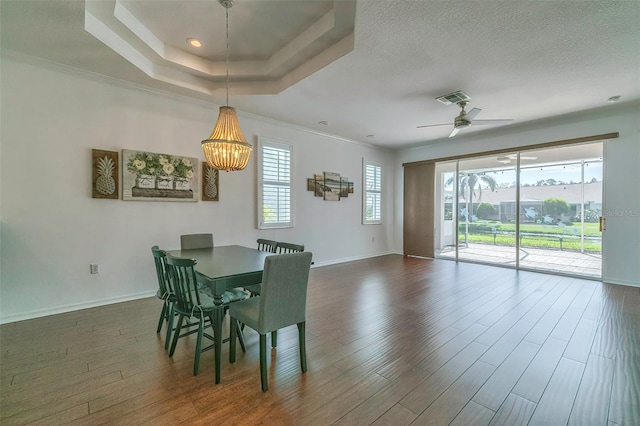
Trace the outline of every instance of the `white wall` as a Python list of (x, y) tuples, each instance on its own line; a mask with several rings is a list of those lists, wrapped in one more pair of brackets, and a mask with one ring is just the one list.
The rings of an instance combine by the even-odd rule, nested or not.
[[(486, 133), (457, 137), (455, 143), (447, 138), (432, 145), (402, 150), (397, 156), (395, 190), (400, 195), (403, 187), (403, 163), (499, 149), (503, 149), (554, 141), (617, 132), (620, 138), (605, 142), (604, 177), (605, 186), (604, 207), (607, 228), (603, 235), (603, 280), (607, 282), (640, 287), (640, 102), (610, 106), (596, 110), (519, 126), (515, 125), (505, 127), (490, 134)], [(395, 247), (402, 248), (402, 219), (403, 202), (402, 197), (397, 197), (395, 207)]]
[[(154, 245), (169, 249), (179, 247), (179, 234), (212, 231), (216, 245), (237, 244), (254, 246), (257, 237), (301, 243), (313, 252), (316, 266), (389, 253), (393, 245), (393, 201), (391, 195), (385, 199), (384, 214), (388, 218), (383, 225), (361, 225), (362, 158), (380, 162), (386, 170), (384, 185), (391, 190), (394, 186), (394, 153), (367, 145), (345, 141), (253, 116), (238, 114), (245, 136), (255, 147), (257, 135), (278, 139), (293, 145), (293, 206), (295, 226), (291, 229), (256, 230), (256, 185), (255, 152), (247, 169), (241, 172), (220, 173), (220, 202), (150, 202), (91, 199), (91, 149), (114, 150), (133, 149), (203, 158), (199, 142), (208, 136), (217, 117), (217, 106), (149, 92), (104, 79), (75, 74), (51, 65), (3, 57), (1, 63), (1, 122), (0, 322), (6, 322), (152, 295), (157, 287), (150, 247)], [(354, 181), (355, 193), (339, 202), (326, 202), (307, 191), (306, 179), (324, 171), (338, 172)], [(91, 262), (100, 264), (99, 275), (88, 274)]]
[[(46, 64), (34, 64), (6, 56), (1, 57), (0, 160), (0, 323), (152, 295), (156, 286), (150, 249), (155, 243), (166, 249), (178, 247), (180, 233), (213, 232), (217, 245), (232, 244), (254, 245), (257, 237), (302, 243), (313, 253), (316, 266), (402, 250), (403, 162), (407, 162), (619, 131), (620, 138), (606, 144), (605, 173), (605, 210), (609, 212), (604, 239), (605, 281), (640, 286), (640, 147), (640, 104), (622, 105), (527, 126), (514, 125), (490, 135), (458, 137), (454, 146), (448, 139), (432, 146), (403, 150), (396, 153), (334, 138), (257, 117), (239, 114), (246, 138), (255, 146), (257, 135), (278, 139), (294, 145), (294, 229), (258, 231), (255, 226), (256, 194), (255, 155), (244, 172), (221, 173), (220, 201), (190, 203), (107, 200), (91, 199), (91, 148), (111, 150), (131, 149), (170, 153), (203, 158), (199, 142), (209, 134), (217, 116), (217, 106), (148, 92), (111, 81), (73, 74)], [(385, 178), (384, 225), (361, 225), (362, 157), (384, 164)], [(323, 171), (335, 171), (353, 180), (356, 194), (339, 202), (325, 202), (306, 191), (306, 178)], [(99, 275), (89, 275), (90, 263), (100, 263)]]

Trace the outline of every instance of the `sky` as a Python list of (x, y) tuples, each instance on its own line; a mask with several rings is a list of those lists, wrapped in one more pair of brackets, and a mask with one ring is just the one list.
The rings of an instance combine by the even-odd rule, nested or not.
[[(521, 167), (521, 185), (527, 184), (532, 185), (541, 180), (553, 179), (567, 183), (573, 181), (578, 184), (581, 180), (580, 164), (571, 164), (567, 165), (539, 166)], [(594, 178), (599, 181), (602, 181), (603, 165), (602, 161), (586, 163), (584, 168), (585, 174), (584, 178), (585, 182), (589, 182)], [(495, 172), (488, 172), (487, 174), (495, 179), (498, 185), (505, 183), (511, 183), (515, 184), (516, 177), (515, 168), (499, 170)]]

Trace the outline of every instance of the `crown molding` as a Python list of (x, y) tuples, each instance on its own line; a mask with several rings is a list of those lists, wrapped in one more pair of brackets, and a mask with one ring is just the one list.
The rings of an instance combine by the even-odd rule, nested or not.
[[(91, 81), (138, 91), (163, 97), (169, 99), (199, 106), (210, 109), (218, 109), (220, 105), (212, 102), (164, 90), (153, 88), (121, 79), (63, 64), (57, 62), (3, 48), (1, 55), (10, 59), (69, 75), (82, 78)], [(394, 149), (344, 137), (337, 135), (274, 119), (236, 109), (237, 115), (268, 124), (284, 127), (302, 132), (331, 139), (340, 142), (353, 144), (386, 152), (394, 152)]]

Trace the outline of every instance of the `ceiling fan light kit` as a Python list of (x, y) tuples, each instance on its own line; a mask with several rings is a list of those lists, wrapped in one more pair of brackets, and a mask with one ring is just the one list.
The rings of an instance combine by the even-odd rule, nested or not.
[(246, 141), (239, 124), (235, 109), (228, 105), (229, 83), (229, 40), (228, 17), (228, 9), (232, 7), (233, 3), (231, 0), (219, 0), (220, 4), (225, 7), (226, 17), (226, 106), (220, 107), (219, 115), (213, 130), (209, 138), (201, 142), (203, 151), (207, 162), (210, 167), (227, 171), (232, 171), (243, 170), (248, 163), (252, 149), (252, 146)]
[(455, 103), (461, 108), (460, 114), (455, 118), (453, 123), (444, 123), (438, 124), (417, 126), (417, 128), (434, 127), (438, 126), (453, 125), (454, 127), (448, 137), (453, 137), (461, 130), (470, 127), (472, 123), (476, 125), (503, 124), (513, 121), (512, 119), (499, 119), (473, 120), (482, 110), (478, 108), (474, 108), (468, 112), (465, 109), (471, 96), (460, 90), (435, 98), (446, 106)]

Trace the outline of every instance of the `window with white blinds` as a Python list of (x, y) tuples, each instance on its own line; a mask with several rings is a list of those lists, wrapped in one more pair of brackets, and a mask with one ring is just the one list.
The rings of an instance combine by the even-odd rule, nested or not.
[(380, 164), (371, 162), (363, 161), (363, 179), (364, 183), (363, 200), (363, 224), (380, 224), (382, 221), (382, 169)]
[(291, 194), (291, 146), (274, 142), (260, 138), (259, 173), (258, 227), (262, 229), (267, 228), (277, 228), (292, 227)]

